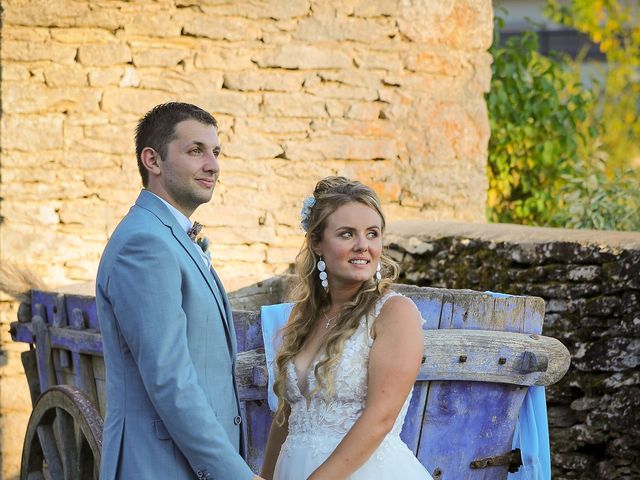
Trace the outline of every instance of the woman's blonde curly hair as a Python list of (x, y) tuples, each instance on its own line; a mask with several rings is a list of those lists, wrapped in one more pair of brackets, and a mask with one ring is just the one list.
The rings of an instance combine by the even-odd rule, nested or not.
[[(302, 347), (320, 316), (331, 306), (331, 289), (327, 292), (321, 285), (316, 266), (319, 257), (314, 253), (312, 247), (320, 242), (327, 224), (328, 217), (343, 205), (354, 202), (361, 203), (373, 209), (380, 215), (382, 232), (385, 228), (385, 220), (378, 197), (372, 189), (357, 181), (353, 181), (344, 177), (330, 176), (317, 183), (313, 194), (315, 202), (308, 213), (307, 232), (301, 249), (296, 258), (296, 269), (299, 280), (291, 295), (294, 305), (287, 324), (283, 330), (282, 344), (275, 360), (277, 374), (273, 389), (279, 400), (275, 418), (280, 425), (285, 421), (284, 412), (286, 407), (285, 394), (287, 383), (286, 369), (288, 362), (292, 362)], [(314, 368), (316, 387), (305, 395), (308, 400), (326, 386), (324, 401), (329, 402), (335, 391), (334, 379), (335, 368), (339, 362), (343, 351), (345, 341), (356, 331), (363, 316), (369, 314), (376, 302), (389, 288), (398, 275), (398, 265), (382, 251), (380, 259), (382, 279), (378, 282), (372, 278), (364, 282), (352, 300), (344, 304), (336, 319), (335, 327), (329, 332), (322, 345), (325, 355)]]

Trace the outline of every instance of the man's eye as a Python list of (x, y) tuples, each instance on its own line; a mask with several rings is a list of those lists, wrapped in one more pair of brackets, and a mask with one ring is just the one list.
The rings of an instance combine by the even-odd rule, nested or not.
[(195, 148), (191, 150), (190, 153), (195, 154), (200, 154), (201, 152), (202, 151), (198, 148)]
[(372, 231), (368, 233), (369, 238), (376, 238), (378, 236), (378, 232)]
[(352, 236), (351, 232), (345, 231), (340, 234), (341, 237), (348, 238)]

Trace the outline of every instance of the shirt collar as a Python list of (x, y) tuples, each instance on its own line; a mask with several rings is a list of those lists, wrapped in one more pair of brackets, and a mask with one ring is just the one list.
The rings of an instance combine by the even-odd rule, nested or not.
[(164, 203), (168, 208), (172, 214), (176, 219), (183, 230), (186, 232), (191, 228), (192, 224), (191, 220), (187, 217), (181, 212), (168, 202), (154, 193), (152, 192), (148, 192), (154, 195)]

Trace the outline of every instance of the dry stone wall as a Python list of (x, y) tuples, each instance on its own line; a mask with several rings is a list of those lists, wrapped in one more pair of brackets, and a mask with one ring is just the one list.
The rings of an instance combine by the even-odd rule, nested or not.
[[(490, 57), (487, 52), (492, 36), (491, 0), (156, 0), (2, 0), (0, 75), (2, 101), (0, 111), (0, 260), (21, 260), (52, 286), (91, 280), (108, 235), (134, 200), (140, 187), (132, 141), (136, 120), (155, 104), (173, 100), (192, 102), (212, 112), (219, 120), (223, 152), (221, 177), (212, 204), (197, 210), (195, 217), (206, 226), (204, 233), (212, 239), (214, 264), (230, 289), (283, 271), (297, 252), (302, 237), (298, 225), (300, 202), (321, 176), (341, 173), (372, 185), (381, 196), (391, 218), (480, 220), (483, 214), (486, 187), (485, 170), (489, 132), (484, 98), (490, 82)], [(0, 369), (0, 422), (3, 478), (15, 478), (29, 403), (18, 357), (20, 348), (9, 341), (7, 323), (15, 318), (15, 305), (1, 297), (0, 347), (4, 360)]]
[(546, 389), (550, 432), (552, 478), (559, 480), (594, 478), (603, 479), (640, 479), (640, 233), (581, 231), (525, 227), (512, 225), (479, 225), (445, 222), (401, 222), (392, 226), (387, 237), (391, 254), (401, 263), (402, 281), (423, 286), (485, 290), (542, 297), (547, 302), (543, 334), (557, 338), (571, 351), (572, 362), (568, 373), (561, 381)]

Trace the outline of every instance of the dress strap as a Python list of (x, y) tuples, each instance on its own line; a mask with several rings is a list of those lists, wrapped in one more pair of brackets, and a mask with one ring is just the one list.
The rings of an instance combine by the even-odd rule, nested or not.
[[(368, 336), (371, 343), (373, 340), (371, 333), (372, 328), (382, 309), (387, 300), (396, 296), (407, 297), (400, 293), (393, 291), (389, 290), (377, 301), (371, 314), (367, 319), (367, 327)], [(426, 321), (420, 313), (423, 329)]]
[(366, 326), (367, 336), (369, 346), (371, 346), (373, 342), (372, 329), (374, 324), (387, 300), (393, 297), (398, 296), (405, 296), (399, 293), (389, 290), (377, 301), (372, 312), (364, 318)]
[(405, 296), (397, 292), (389, 290), (375, 303), (374, 309), (372, 313), (372, 323), (377, 319), (383, 307), (387, 300), (393, 297), (398, 296)]

